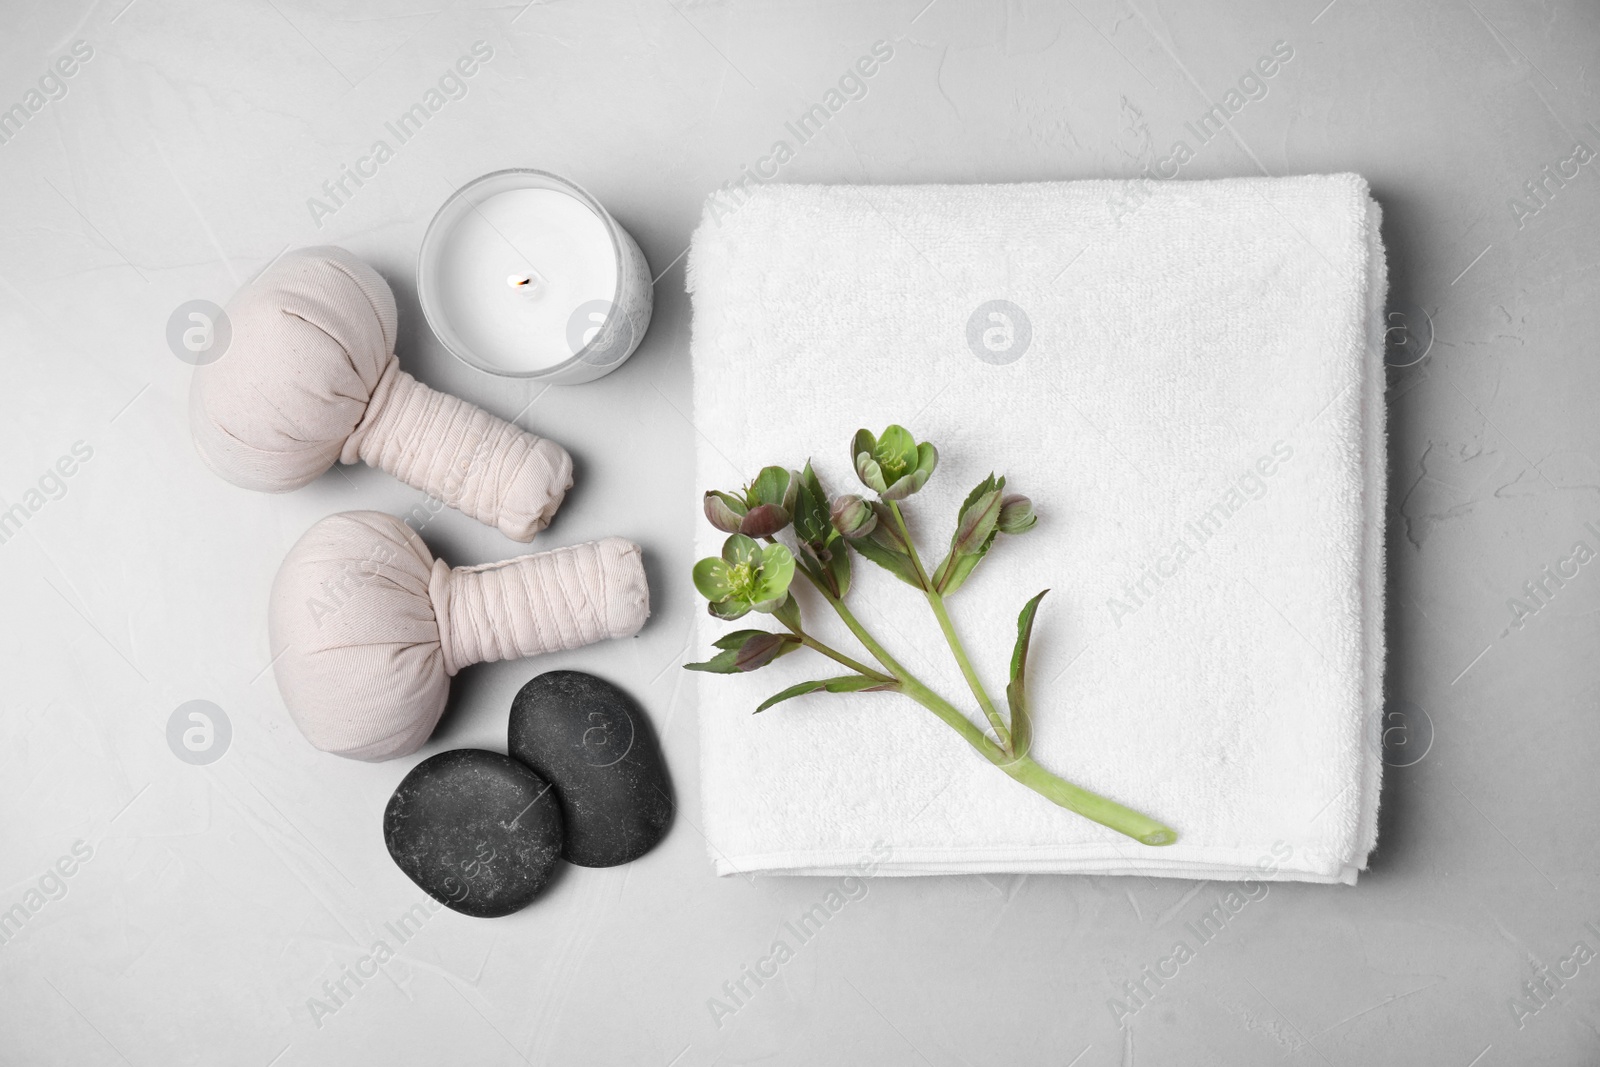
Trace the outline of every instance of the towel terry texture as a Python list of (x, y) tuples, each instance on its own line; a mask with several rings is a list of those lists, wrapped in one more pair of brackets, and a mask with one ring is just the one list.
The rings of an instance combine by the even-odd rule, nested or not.
[[(810, 457), (830, 494), (860, 491), (848, 457), (852, 431), (899, 422), (941, 451), (931, 482), (904, 506), (927, 557), (943, 555), (961, 499), (992, 469), (1034, 500), (1040, 524), (1024, 537), (1003, 537), (949, 607), (991, 694), (1002, 700), (1018, 609), (1046, 586), (1029, 666), (1035, 758), (1054, 773), (1158, 818), (1181, 833), (1177, 845), (1149, 849), (1058, 807), (993, 768), (932, 714), (898, 694), (809, 695), (753, 717), (760, 700), (798, 681), (840, 672), (807, 649), (746, 675), (692, 675), (699, 694), (704, 828), (718, 872), (841, 873), (873, 857), (880, 873), (1055, 872), (1353, 883), (1375, 845), (1382, 758), (1385, 268), (1377, 205), (1359, 175), (1189, 182), (1097, 181), (981, 186), (766, 186), (731, 212), (709, 210), (689, 253), (698, 488), (735, 489), (768, 463), (798, 468)], [(857, 556), (851, 603), (865, 624), (911, 669), (978, 720), (977, 710), (919, 593)], [(799, 593), (808, 628), (861, 659), (867, 657), (809, 588)], [(757, 614), (732, 625), (701, 616), (697, 650), (732, 628), (773, 622)], [(697, 556), (715, 555), (724, 536), (700, 520)]]

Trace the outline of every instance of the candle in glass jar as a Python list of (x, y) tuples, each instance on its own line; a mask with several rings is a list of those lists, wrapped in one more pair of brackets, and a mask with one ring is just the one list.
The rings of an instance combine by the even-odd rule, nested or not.
[(619, 366), (636, 345), (648, 321), (651, 301), (648, 268), (633, 239), (582, 190), (554, 176), (535, 171), (502, 171), (481, 178), (458, 191), (439, 212), (425, 237), (419, 267), (419, 292), (426, 315), (447, 348), (468, 363), (491, 373), (569, 383), (591, 380)]

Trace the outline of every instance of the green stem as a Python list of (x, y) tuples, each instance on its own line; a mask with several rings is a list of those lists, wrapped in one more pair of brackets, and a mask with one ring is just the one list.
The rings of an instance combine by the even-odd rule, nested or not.
[(1178, 839), (1178, 834), (1167, 826), (1139, 812), (1059, 778), (1043, 768), (1029, 757), (1025, 756), (999, 764), (1011, 777), (1060, 806), (1149, 846), (1173, 845)]
[(921, 562), (908, 528), (897, 502), (891, 501), (889, 507), (907, 547), (913, 565), (922, 583), (925, 595), (952, 652), (970, 689), (1005, 748), (1009, 751), (1011, 747), (1010, 734), (1004, 719), (1000, 716), (976, 672), (956, 631), (941, 596), (934, 587)]
[[(895, 678), (903, 681), (910, 674), (870, 634), (854, 615), (843, 603), (841, 599), (833, 595), (808, 569), (797, 562), (796, 571), (804, 576), (817, 592), (826, 600), (852, 633), (883, 667)], [(878, 674), (870, 669), (857, 667), (863, 674)], [(769, 536), (764, 539), (769, 543), (778, 543), (774, 537)], [(806, 635), (790, 627), (803, 641)], [(840, 551), (844, 550), (842, 541)]]
[(1003, 766), (1010, 758), (1006, 750), (987, 735), (963, 713), (930, 689), (913, 676), (907, 675), (900, 678), (901, 690), (949, 725), (985, 758), (999, 766)]
[[(998, 744), (958, 709), (912, 675), (864, 627), (848, 608), (802, 568), (808, 579), (857, 638), (899, 682), (899, 690), (935, 714), (973, 747), (978, 753), (1019, 782), (1058, 805), (1150, 846), (1172, 844), (1178, 835), (1168, 827), (1140, 813), (1055, 776), (1027, 756), (1015, 757), (1008, 751), (1009, 743)], [(832, 657), (844, 663), (850, 659), (839, 653)], [(822, 643), (813, 643), (797, 632), (810, 648)], [(856, 663), (855, 668), (863, 673), (873, 673)], [(834, 651), (823, 646), (825, 656)]]
[(799, 638), (803, 645), (816, 651), (850, 669), (865, 676), (871, 677), (886, 683), (896, 681), (897, 679), (872, 668), (848, 656), (795, 627), (787, 626)]
[(830, 604), (850, 631), (886, 670), (903, 681), (910, 676), (910, 672), (902, 665), (866, 630), (864, 626), (841, 600), (818, 584), (816, 587), (825, 600)]
[(900, 684), (903, 691), (934, 712), (955, 729), (987, 758), (997, 762), (1010, 758), (1006, 749), (998, 745), (970, 721), (963, 713), (930, 689), (919, 680), (876, 640), (845, 604), (806, 571), (800, 568), (815, 589), (830, 605), (853, 634)]
[(1149, 846), (1170, 845), (1178, 840), (1177, 832), (1141, 813), (1054, 775), (1028, 756), (1014, 758), (985, 734), (962, 713), (914, 678), (901, 678), (901, 691), (927, 708), (953, 728), (982, 755), (1014, 779), (1057, 805)]

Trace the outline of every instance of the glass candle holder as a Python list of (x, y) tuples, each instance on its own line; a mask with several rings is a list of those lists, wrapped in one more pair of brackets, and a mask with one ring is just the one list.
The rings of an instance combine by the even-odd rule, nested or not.
[(648, 264), (634, 239), (584, 189), (554, 174), (530, 169), (507, 169), (481, 176), (452, 194), (433, 218), (423, 239), (418, 266), (418, 294), (427, 321), (446, 349), (469, 366), (497, 376), (570, 384), (592, 381), (614, 370), (631, 355), (646, 333), (653, 306), (653, 287)]

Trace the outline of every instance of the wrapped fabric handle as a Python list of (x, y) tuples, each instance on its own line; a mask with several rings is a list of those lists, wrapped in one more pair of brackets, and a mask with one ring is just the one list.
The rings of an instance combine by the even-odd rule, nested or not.
[(500, 529), (508, 538), (525, 543), (546, 528), (574, 481), (571, 457), (560, 445), (524, 430), (454, 396), (437, 391), (417, 381), (392, 360), (375, 390), (362, 422), (344, 443), (340, 457), (344, 463), (367, 462), (474, 518)]
[(453, 675), (465, 666), (577, 648), (603, 640), (635, 634), (648, 616), (648, 593), (639, 545), (619, 538), (609, 538), (481, 566), (451, 569), (436, 560), (430, 588), (440, 626), (446, 672)]

